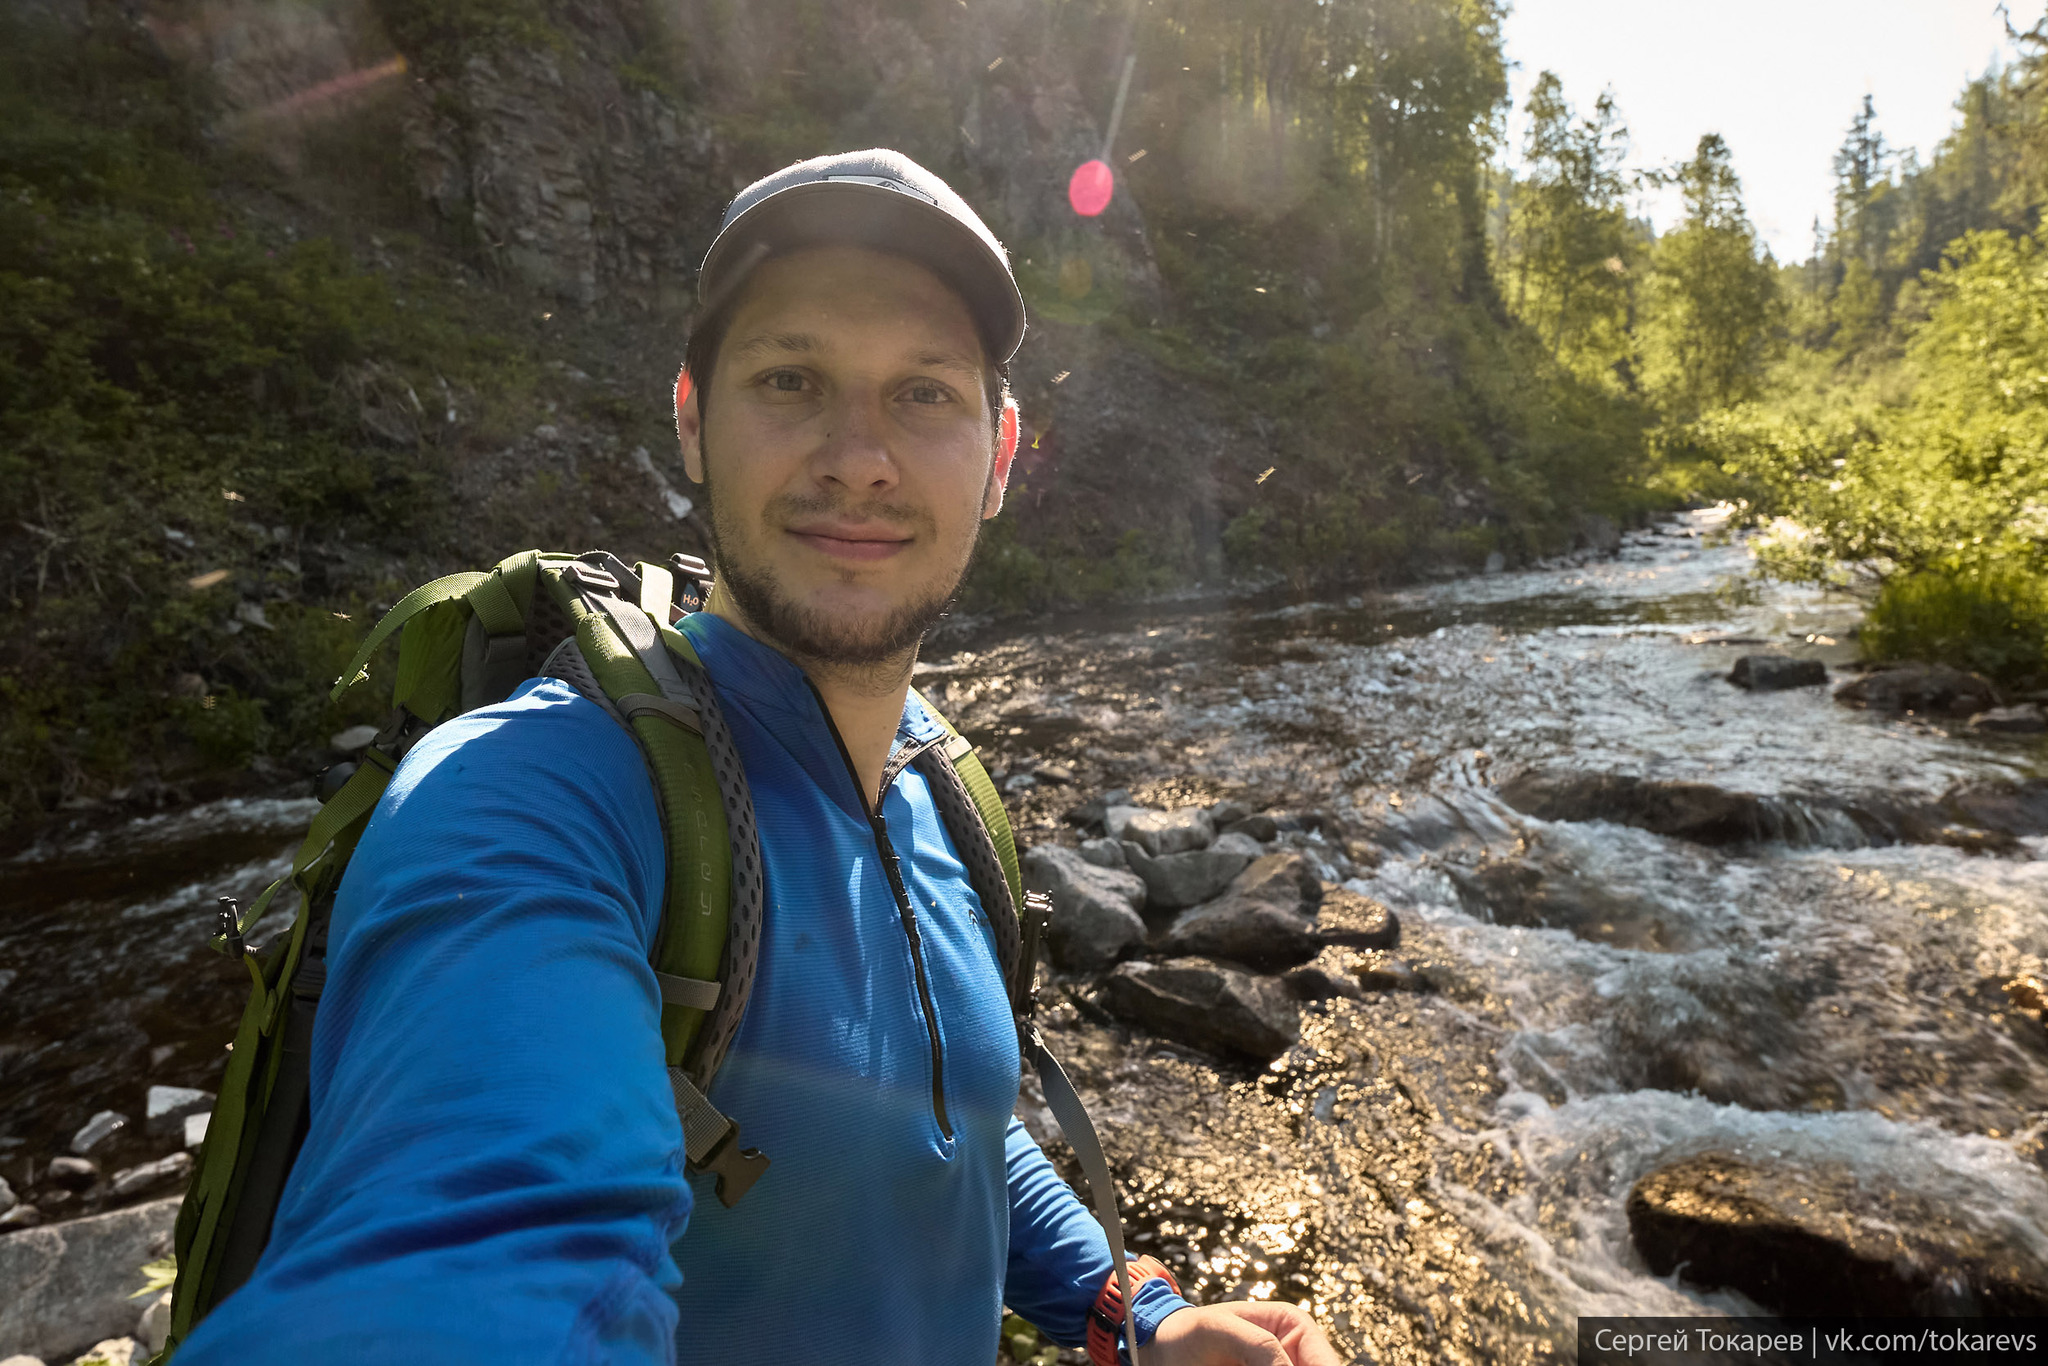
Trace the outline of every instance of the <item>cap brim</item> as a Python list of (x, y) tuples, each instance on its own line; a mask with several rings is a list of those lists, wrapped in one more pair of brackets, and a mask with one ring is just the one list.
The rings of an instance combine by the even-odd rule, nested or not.
[(945, 210), (913, 195), (875, 185), (846, 180), (826, 180), (794, 185), (765, 197), (726, 225), (707, 252), (698, 281), (699, 304), (715, 307), (726, 301), (752, 267), (768, 256), (814, 246), (855, 245), (906, 257), (929, 268), (966, 301), (991, 359), (1000, 365), (1014, 356), (1025, 331), (1024, 302), (1005, 261), (989, 243)]

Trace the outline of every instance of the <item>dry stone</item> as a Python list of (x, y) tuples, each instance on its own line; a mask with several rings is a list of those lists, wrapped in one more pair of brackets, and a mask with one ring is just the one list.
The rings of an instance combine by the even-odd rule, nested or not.
[(1136, 843), (1146, 854), (1156, 857), (1206, 848), (1214, 841), (1215, 831), (1207, 812), (1198, 808), (1182, 808), (1166, 812), (1142, 808), (1119, 808), (1110, 808), (1105, 817), (1105, 827), (1109, 837), (1127, 843)]
[(1073, 971), (1097, 971), (1110, 965), (1142, 943), (1147, 930), (1138, 912), (1144, 905), (1145, 885), (1134, 873), (1090, 864), (1076, 850), (1044, 844), (1027, 851), (1021, 868), (1027, 886), (1051, 894), (1054, 910), (1046, 932), (1055, 965)]
[(1221, 894), (1254, 857), (1239, 850), (1208, 848), (1154, 857), (1136, 842), (1127, 841), (1120, 846), (1126, 863), (1147, 885), (1147, 906), (1157, 909), (1180, 909), (1198, 904)]
[(44, 1225), (0, 1235), (0, 1313), (0, 1355), (20, 1353), (64, 1361), (98, 1342), (126, 1335), (137, 1326), (138, 1307), (130, 1296), (140, 1287), (139, 1267), (169, 1254), (171, 1234), (180, 1201), (174, 1196), (87, 1218)]

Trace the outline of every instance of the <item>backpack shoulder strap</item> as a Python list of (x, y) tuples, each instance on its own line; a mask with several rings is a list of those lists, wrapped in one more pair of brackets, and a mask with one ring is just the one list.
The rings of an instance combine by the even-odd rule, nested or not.
[(624, 725), (642, 751), (654, 788), (668, 856), (662, 922), (651, 960), (661, 990), (664, 1051), (691, 1169), (715, 1172), (720, 1202), (735, 1205), (769, 1162), (758, 1151), (740, 1148), (738, 1126), (705, 1097), (744, 1016), (758, 959), (764, 884), (754, 813), (738, 751), (695, 649), (669, 621), (675, 606), (675, 577), (667, 568), (643, 563), (633, 570), (609, 555), (594, 553), (548, 569), (547, 588), (574, 626), (574, 647), (557, 649), (547, 670), (589, 695)]

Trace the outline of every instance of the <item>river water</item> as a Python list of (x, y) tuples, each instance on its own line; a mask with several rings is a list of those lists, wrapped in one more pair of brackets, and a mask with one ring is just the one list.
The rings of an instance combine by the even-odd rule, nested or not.
[[(1926, 1197), (2048, 1260), (2048, 1050), (2005, 1005), (1997, 983), (2048, 965), (2048, 844), (2031, 839), (1997, 857), (1929, 843), (1874, 845), (1837, 812), (1846, 798), (1932, 802), (1958, 783), (2039, 776), (2043, 744), (1842, 708), (1821, 688), (1750, 695), (1723, 681), (1733, 658), (1769, 645), (1842, 665), (1853, 658), (1853, 601), (1748, 579), (1749, 554), (1706, 511), (1627, 537), (1618, 556), (1327, 603), (1186, 605), (1034, 623), (929, 649), (919, 680), (1014, 788), (1021, 842), (1075, 838), (1060, 813), (1113, 785), (1161, 806), (1235, 798), (1279, 812), (1324, 812), (1328, 834), (1302, 838), (1330, 875), (1398, 912), (1405, 957), (1432, 989), (1309, 1006), (1300, 1045), (1263, 1072), (1225, 1064), (1109, 1022), (1084, 982), (1063, 984), (1046, 1019), (1116, 1152), (1138, 1247), (1165, 1255), (1199, 1296), (1277, 1296), (1314, 1305), (1348, 1353), (1382, 1361), (1568, 1361), (1577, 1315), (1729, 1311), (1744, 1302), (1651, 1276), (1631, 1246), (1622, 1205), (1634, 1180), (1665, 1161), (1706, 1149), (1839, 1169)], [(176, 1145), (138, 1133), (148, 1082), (208, 1086), (218, 1075), (248, 977), (204, 948), (215, 895), (252, 895), (284, 868), (310, 800), (234, 800), (41, 845), (0, 866), (0, 1169), (17, 1187), (96, 1110), (119, 1109), (138, 1121), (94, 1154), (110, 1169)], [(1602, 821), (1536, 821), (1501, 802), (1497, 784), (1530, 769), (1691, 780), (1770, 798), (1789, 818), (1787, 841), (1712, 848)]]

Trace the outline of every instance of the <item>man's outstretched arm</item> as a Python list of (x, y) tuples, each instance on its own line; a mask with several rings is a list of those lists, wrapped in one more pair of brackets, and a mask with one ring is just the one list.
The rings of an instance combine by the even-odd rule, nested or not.
[(650, 784), (634, 742), (606, 716), (560, 684), (542, 683), (427, 735), (401, 766), (359, 845), (337, 901), (312, 1059), (310, 1132), (285, 1192), (269, 1247), (251, 1280), (200, 1324), (177, 1355), (179, 1366), (280, 1360), (303, 1366), (367, 1362), (666, 1362), (673, 1359), (675, 1269), (668, 1249), (690, 1212), (677, 1123), (662, 1067), (658, 994), (647, 960), (662, 897), (662, 839)]

